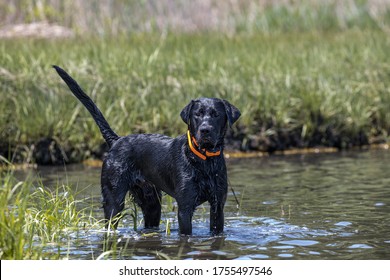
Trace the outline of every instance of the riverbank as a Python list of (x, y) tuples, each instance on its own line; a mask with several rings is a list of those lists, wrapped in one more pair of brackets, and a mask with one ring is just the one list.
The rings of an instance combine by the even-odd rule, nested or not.
[(89, 158), (101, 158), (105, 150), (102, 138), (94, 122), (85, 109), (73, 96), (51, 68), (52, 63), (67, 69), (98, 105), (115, 131), (121, 135), (136, 133), (163, 133), (174, 137), (185, 132), (186, 127), (179, 117), (180, 111), (191, 99), (203, 96), (213, 96), (227, 99), (242, 111), (242, 117), (227, 136), (227, 150), (272, 153), (279, 151), (320, 147), (342, 149), (365, 145), (388, 143), (390, 130), (390, 89), (388, 79), (390, 72), (390, 40), (386, 32), (375, 30), (348, 30), (341, 32), (309, 32), (226, 36), (218, 33), (176, 34), (141, 34), (124, 37), (106, 38), (76, 38), (57, 40), (23, 39), (1, 40), (0, 45), (0, 79), (1, 83), (0, 122), (0, 155), (14, 162), (35, 162), (41, 164), (61, 164), (65, 162), (79, 162)]

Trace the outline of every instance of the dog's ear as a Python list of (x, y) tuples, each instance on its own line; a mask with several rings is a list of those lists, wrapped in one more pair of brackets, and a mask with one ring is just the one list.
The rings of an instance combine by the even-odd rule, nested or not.
[(189, 125), (190, 121), (190, 114), (192, 107), (194, 103), (194, 100), (190, 100), (192, 101), (184, 107), (180, 114), (181, 117), (184, 122), (188, 125)]
[(230, 127), (236, 122), (241, 115), (241, 112), (234, 106), (227, 101), (226, 100), (222, 100), (225, 108), (225, 110)]

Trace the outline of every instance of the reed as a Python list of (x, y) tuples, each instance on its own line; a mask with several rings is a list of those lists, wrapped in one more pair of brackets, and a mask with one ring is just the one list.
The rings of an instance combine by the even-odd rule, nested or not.
[(1, 186), (0, 191), (0, 259), (56, 259), (60, 258), (59, 253), (52, 253), (44, 250), (44, 247), (51, 243), (55, 248), (56, 244), (63, 244), (65, 240), (69, 238), (70, 233), (76, 233), (80, 231), (85, 231), (99, 227), (100, 223), (92, 217), (92, 213), (89, 206), (85, 206), (82, 201), (75, 199), (75, 191), (68, 186), (58, 186), (51, 190), (43, 186), (41, 182), (23, 181), (19, 181), (14, 177), (12, 173), (1, 174), (0, 181)]
[(275, 0), (231, 0), (227, 1), (209, 0), (196, 0), (189, 2), (185, 0), (169, 0), (123, 1), (103, 0), (99, 1), (65, 0), (43, 0), (39, 1), (17, 0), (4, 0), (0, 6), (0, 22), (7, 24), (44, 21), (68, 27), (78, 34), (92, 33), (99, 36), (131, 34), (135, 32), (158, 32), (162, 31), (189, 32), (217, 31), (232, 34), (243, 32), (248, 33), (267, 33), (320, 30), (325, 31), (355, 28), (363, 28), (388, 29), (390, 23), (389, 2), (373, 0), (311, 0), (297, 1)]
[(227, 99), (237, 106), (243, 113), (237, 126), (233, 128), (243, 149), (267, 150), (267, 140), (272, 141), (294, 138), (299, 139), (283, 148), (296, 147), (333, 146), (344, 148), (353, 145), (386, 142), (390, 131), (390, 117), (388, 109), (390, 103), (387, 79), (390, 73), (387, 61), (390, 56), (390, 38), (382, 32), (352, 30), (347, 32), (327, 33), (311, 32), (307, 33), (240, 35), (230, 37), (219, 34), (199, 34), (137, 35), (113, 39), (71, 39), (62, 41), (28, 40), (4, 40), (0, 42), (0, 93), (0, 148), (2, 157), (12, 160), (12, 155), (18, 155), (21, 160), (34, 160), (33, 151), (40, 138), (49, 137), (59, 144), (60, 151), (72, 162), (95, 156), (103, 141), (97, 127), (85, 109), (73, 96), (51, 68), (51, 64), (57, 64), (67, 69), (99, 106), (115, 131), (122, 136), (132, 133), (162, 133), (174, 136), (184, 133), (186, 128), (179, 116), (181, 110), (191, 99), (203, 96), (213, 96)]

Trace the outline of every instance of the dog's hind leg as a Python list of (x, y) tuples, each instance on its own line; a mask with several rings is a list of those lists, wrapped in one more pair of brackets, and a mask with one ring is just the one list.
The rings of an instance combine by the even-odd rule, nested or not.
[(130, 190), (135, 199), (135, 200), (140, 207), (142, 211), (144, 220), (144, 228), (147, 229), (154, 228), (158, 228), (160, 223), (161, 217), (161, 203), (162, 195), (161, 191), (157, 189), (151, 184), (146, 183), (135, 187)]
[(115, 193), (115, 191), (113, 191), (111, 186), (106, 185), (102, 184), (102, 189), (103, 205), (106, 227), (107, 228), (112, 227), (116, 229), (118, 225), (120, 218), (120, 213), (123, 211), (124, 207), (125, 198), (126, 192)]
[(115, 165), (104, 162), (103, 165), (101, 177), (101, 190), (103, 202), (103, 206), (106, 225), (107, 229), (110, 225), (114, 228), (117, 228), (120, 218), (120, 214), (124, 208), (125, 204), (125, 197), (129, 189), (129, 184), (132, 184), (128, 177), (128, 173), (125, 169), (119, 168), (121, 169), (116, 168)]
[(124, 208), (125, 202), (126, 191), (120, 192), (116, 192), (112, 190), (112, 188), (106, 185), (102, 185), (102, 189), (103, 205), (106, 227), (107, 228), (112, 227), (115, 229), (117, 228), (119, 221), (121, 217), (120, 215)]

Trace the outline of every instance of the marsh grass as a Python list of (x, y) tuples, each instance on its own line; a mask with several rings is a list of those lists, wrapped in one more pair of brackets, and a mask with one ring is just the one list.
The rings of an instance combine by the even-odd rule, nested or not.
[(60, 254), (45, 252), (44, 248), (49, 244), (60, 247), (69, 237), (70, 234), (88, 230), (99, 227), (100, 223), (92, 217), (91, 209), (75, 198), (75, 191), (68, 186), (58, 186), (52, 190), (45, 187), (40, 182), (22, 181), (18, 181), (10, 172), (1, 176), (0, 203), (0, 223), (1, 227), (0, 232), (0, 259), (56, 259), (60, 258)]
[(2, 156), (9, 159), (16, 153), (23, 160), (34, 160), (33, 150), (40, 139), (48, 137), (58, 143), (62, 154), (71, 162), (94, 156), (101, 147), (102, 139), (97, 127), (88, 113), (74, 97), (51, 68), (52, 63), (67, 69), (98, 105), (115, 131), (122, 136), (132, 133), (162, 133), (174, 136), (184, 133), (186, 128), (179, 116), (181, 109), (192, 99), (202, 96), (213, 96), (227, 99), (244, 113), (233, 130), (243, 149), (269, 150), (267, 142), (295, 136), (296, 141), (274, 149), (286, 149), (292, 147), (331, 146), (343, 148), (355, 145), (388, 141), (390, 127), (388, 78), (389, 74), (390, 39), (383, 31), (352, 31), (323, 33), (313, 32), (267, 35), (238, 35), (231, 37), (219, 34), (195, 34), (137, 35), (112, 39), (82, 39), (49, 41), (39, 40), (3, 40), (0, 44), (0, 112), (0, 132)]

